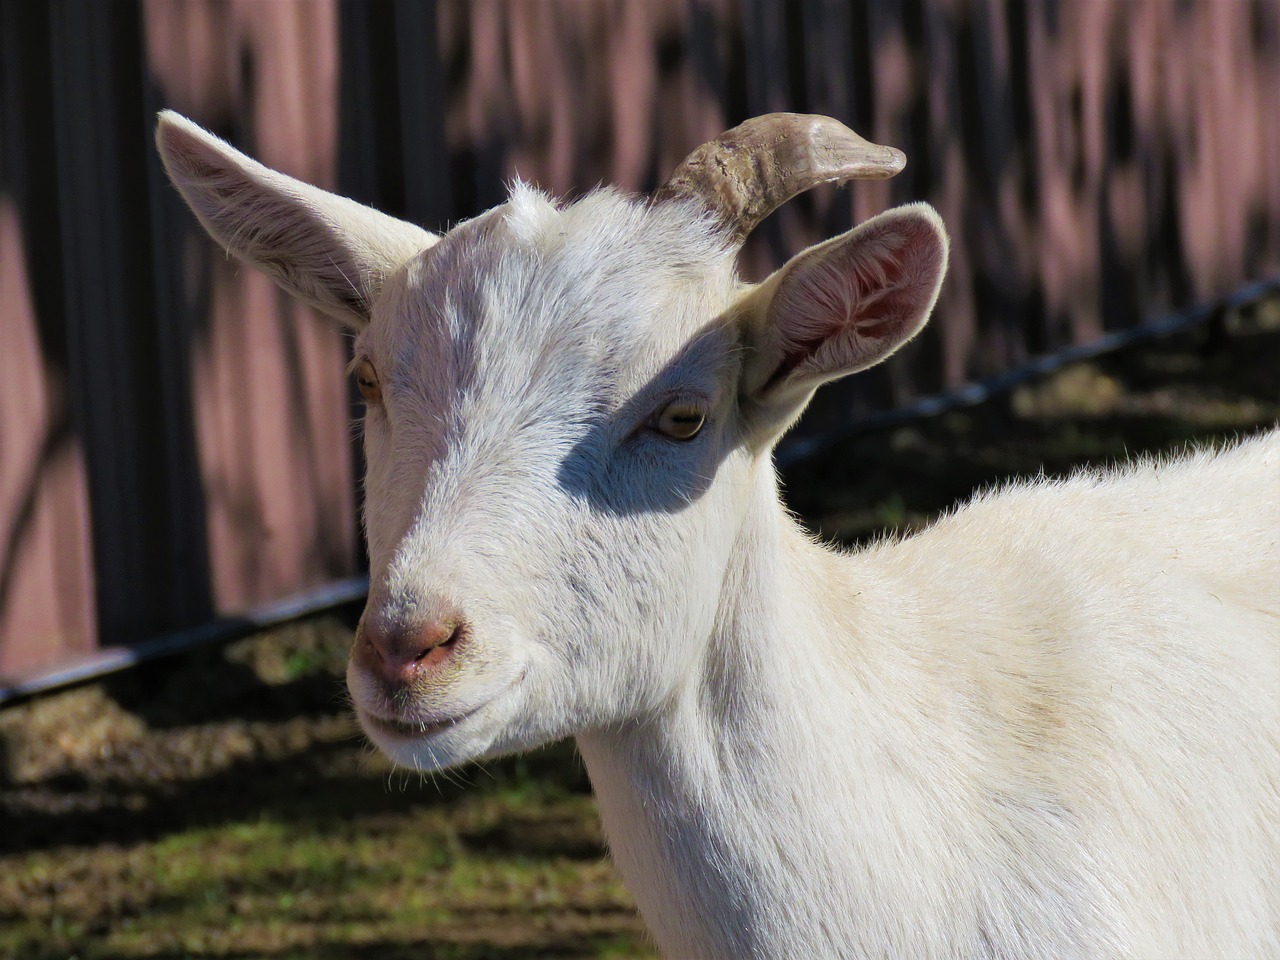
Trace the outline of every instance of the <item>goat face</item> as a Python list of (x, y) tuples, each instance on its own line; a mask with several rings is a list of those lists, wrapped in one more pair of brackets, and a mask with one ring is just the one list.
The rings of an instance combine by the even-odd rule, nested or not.
[(732, 255), (717, 233), (675, 205), (654, 208), (604, 190), (561, 210), (528, 188), (517, 188), (510, 202), (456, 229), (393, 276), (355, 344), (356, 360), (377, 372), (379, 397), (365, 412), (366, 516), (374, 583), (348, 679), (368, 733), (395, 758), (429, 767), (490, 751), (525, 747), (639, 713), (668, 694), (709, 635), (752, 460), (740, 443), (737, 393), (742, 355), (736, 327), (722, 317), (735, 296)]
[[(768, 450), (822, 381), (877, 363), (917, 332), (932, 306), (945, 264), (946, 241), (935, 213), (920, 205), (892, 211), (798, 256), (757, 288), (741, 286), (733, 273), (736, 243), (755, 220), (799, 187), (752, 151), (783, 145), (784, 172), (799, 169), (805, 181), (881, 174), (901, 161), (824, 118), (804, 118), (804, 142), (838, 136), (815, 153), (840, 161), (833, 175), (762, 118), (731, 132), (727, 159), (693, 154), (652, 203), (603, 189), (563, 208), (521, 185), (505, 205), (438, 237), (268, 170), (171, 113), (162, 117), (157, 139), (169, 174), (210, 234), (299, 297), (358, 329), (353, 366), (365, 397), (366, 519), (371, 557), (371, 594), (354, 646), (347, 679), (362, 723), (373, 740), (398, 761), (425, 769), (519, 748), (637, 717), (670, 697), (707, 649), (744, 518), (774, 491)], [(773, 197), (731, 196), (723, 183), (698, 183), (745, 154)]]

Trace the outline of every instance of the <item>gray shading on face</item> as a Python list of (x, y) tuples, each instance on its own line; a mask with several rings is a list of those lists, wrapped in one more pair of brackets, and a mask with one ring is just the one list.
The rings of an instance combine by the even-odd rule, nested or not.
[[(435, 465), (418, 485), (436, 489), (435, 497), (510, 499), (515, 488), (553, 483), (563, 492), (607, 511), (678, 510), (704, 488), (715, 465), (710, 451), (723, 436), (734, 401), (738, 350), (732, 328), (716, 322), (736, 290), (731, 257), (716, 234), (678, 208), (651, 208), (630, 197), (602, 190), (562, 210), (530, 190), (518, 188), (509, 203), (457, 228), (395, 278), (361, 345), (379, 362), (397, 446), (389, 455)], [(706, 408), (707, 426), (692, 441), (673, 441), (655, 432), (650, 423), (666, 404), (680, 400)]]

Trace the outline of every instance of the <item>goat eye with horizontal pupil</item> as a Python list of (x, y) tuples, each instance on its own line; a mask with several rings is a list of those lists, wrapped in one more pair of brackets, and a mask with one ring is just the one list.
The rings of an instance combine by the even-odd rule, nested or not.
[(666, 437), (676, 440), (690, 440), (701, 430), (706, 418), (704, 411), (698, 406), (688, 403), (674, 402), (663, 408), (657, 415), (655, 423), (656, 429)]
[(380, 403), (382, 399), (380, 385), (376, 371), (371, 362), (363, 359), (357, 366), (355, 372), (355, 377), (358, 388), (365, 402), (369, 404), (375, 404)]

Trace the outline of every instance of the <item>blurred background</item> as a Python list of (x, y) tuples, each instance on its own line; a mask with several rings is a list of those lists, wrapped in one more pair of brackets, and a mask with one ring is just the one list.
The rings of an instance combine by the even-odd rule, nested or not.
[(150, 142), (155, 111), (172, 106), (275, 168), (439, 230), (498, 203), (515, 175), (568, 197), (602, 182), (648, 191), (692, 148), (751, 115), (777, 110), (832, 114), (873, 140), (904, 148), (910, 165), (896, 180), (805, 195), (774, 218), (745, 257), (744, 271), (757, 277), (804, 246), (897, 202), (924, 198), (939, 208), (954, 238), (951, 271), (936, 317), (920, 342), (892, 365), (825, 393), (806, 430), (1016, 366), (1031, 356), (1178, 309), (1280, 270), (1280, 9), (1275, 2), (1102, 2), (1076, 3), (670, 0), (523, 2), (264, 0), (4, 0), (0, 55), (0, 327), (0, 676), (21, 676), (98, 646), (126, 644), (348, 574), (360, 566), (343, 337), (213, 248), (164, 180)]
[[(951, 270), (934, 320), (920, 340), (885, 366), (824, 391), (783, 453), (794, 503), (814, 526), (841, 541), (920, 520), (972, 486), (1027, 470), (1252, 428), (1276, 417), (1275, 301), (1239, 293), (1280, 276), (1280, 3), (1275, 0), (558, 0), (0, 0), (0, 688), (181, 630), (228, 623), (261, 605), (360, 575), (356, 449), (345, 336), (215, 249), (166, 183), (150, 141), (156, 111), (171, 106), (273, 167), (440, 231), (499, 202), (515, 176), (569, 198), (604, 182), (648, 192), (694, 147), (747, 117), (778, 110), (828, 114), (909, 156), (896, 180), (806, 193), (765, 222), (742, 257), (743, 274), (758, 279), (800, 249), (900, 201), (926, 199), (939, 209), (953, 237)], [(264, 866), (243, 860), (291, 825), (340, 837), (356, 816), (410, 817), (432, 870), (474, 869), (465, 852), (504, 849), (533, 873), (466, 881), (503, 888), (524, 933), (477, 940), (471, 914), (449, 914), (429, 956), (589, 956), (644, 951), (627, 899), (601, 859), (585, 782), (568, 753), (495, 768), (461, 823), (437, 819), (457, 796), (447, 784), (398, 802), (376, 760), (361, 755), (336, 691), (351, 606), (322, 622), (76, 691), (59, 707), (28, 701), (0, 715), (1, 798), (14, 868), (0, 886), (0, 922), (33, 922), (0, 946), (22, 956), (363, 955), (351, 941), (311, 932), (237, 941), (235, 916), (307, 914), (301, 890), (349, 896), (338, 862), (378, 868), (367, 821), (332, 863), (295, 848)], [(871, 414), (1023, 368), (1030, 360), (1193, 310), (1209, 321), (1187, 339), (1027, 387), (982, 412), (862, 439), (804, 463), (795, 451)], [(167, 897), (206, 911), (176, 914), (190, 934), (133, 943), (123, 932)], [(222, 879), (190, 832), (217, 823), (243, 830)], [(441, 909), (384, 886), (349, 926), (415, 906), (417, 918)], [(352, 934), (376, 956), (432, 936), (419, 926), (390, 938)], [(329, 785), (300, 814), (293, 779)], [(109, 866), (83, 866), (100, 843), (116, 844)], [(226, 886), (261, 867), (267, 878), (247, 893)], [(101, 897), (69, 906), (66, 890), (97, 886)], [(190, 876), (155, 873), (190, 856)], [(277, 785), (267, 798), (243, 791), (266, 778)], [(269, 830), (255, 813), (286, 803)]]

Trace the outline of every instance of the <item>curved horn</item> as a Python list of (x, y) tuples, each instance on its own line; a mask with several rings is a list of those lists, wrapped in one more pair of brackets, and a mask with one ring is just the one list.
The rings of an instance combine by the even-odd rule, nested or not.
[(794, 196), (821, 183), (844, 182), (853, 179), (887, 179), (904, 169), (906, 156), (895, 148), (870, 143), (837, 121), (826, 116), (776, 113), (750, 119), (693, 151), (653, 195), (652, 202), (660, 203), (682, 198), (701, 202), (739, 243), (772, 211)]

